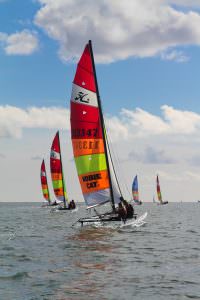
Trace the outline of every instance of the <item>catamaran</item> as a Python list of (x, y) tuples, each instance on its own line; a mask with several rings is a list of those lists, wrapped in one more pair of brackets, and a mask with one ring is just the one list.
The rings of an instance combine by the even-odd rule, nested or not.
[(73, 82), (71, 100), (71, 135), (74, 157), (77, 171), (83, 195), (87, 208), (94, 208), (107, 203), (111, 203), (111, 211), (104, 214), (98, 214), (89, 218), (82, 218), (78, 220), (81, 224), (100, 221), (103, 222), (112, 221), (116, 221), (116, 209), (115, 205), (120, 202), (121, 191), (112, 160), (109, 149), (99, 92), (91, 41), (89, 41), (85, 48), (83, 53), (78, 63), (75, 75)]
[(138, 184), (138, 181), (137, 174), (134, 178), (132, 186), (132, 190), (133, 200), (135, 205), (141, 205), (142, 203), (143, 202), (139, 200)]
[(162, 196), (160, 186), (158, 175), (157, 176), (156, 180), (157, 190), (157, 194), (159, 202), (158, 204), (162, 205), (167, 204), (168, 204), (168, 201), (164, 201), (162, 200)]
[(46, 169), (44, 159), (43, 160), (41, 165), (40, 174), (41, 184), (43, 196), (44, 198), (46, 203), (43, 206), (43, 207), (51, 205), (51, 201), (50, 196), (48, 185), (47, 178)]
[(51, 173), (53, 188), (56, 198), (61, 202), (59, 203), (63, 203), (63, 207), (61, 206), (60, 205), (59, 210), (68, 210), (70, 209), (69, 204), (68, 196), (67, 196), (64, 178), (63, 168), (62, 164), (61, 149), (60, 144), (59, 131), (58, 131), (55, 136), (52, 143), (50, 157), (50, 165)]

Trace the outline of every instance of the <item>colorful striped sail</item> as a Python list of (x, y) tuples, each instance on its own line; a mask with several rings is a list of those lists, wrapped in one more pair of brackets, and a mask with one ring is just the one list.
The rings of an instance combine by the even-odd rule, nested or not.
[(66, 200), (68, 203), (68, 199), (67, 195), (64, 181), (64, 177), (62, 165), (61, 152), (60, 145), (59, 132), (57, 132), (55, 136), (51, 147), (50, 160), (50, 165), (52, 181), (54, 192), (57, 199), (64, 202), (64, 207), (66, 207)]
[(45, 200), (49, 202), (50, 205), (51, 199), (50, 201), (50, 196), (49, 191), (47, 179), (46, 169), (44, 160), (43, 160), (41, 165), (41, 169), (40, 174), (41, 182), (42, 192)]
[(133, 199), (136, 204), (140, 204), (139, 197), (138, 186), (138, 182), (137, 175), (136, 175), (133, 181), (132, 187), (132, 191)]
[(75, 162), (80, 183), (85, 201), (88, 208), (102, 204), (111, 201), (113, 191), (112, 190), (109, 170), (105, 147), (106, 147), (104, 128), (102, 117), (101, 106), (98, 94), (98, 90), (91, 43), (90, 41), (86, 46), (82, 55), (79, 61), (73, 83), (71, 99), (71, 135)]
[(157, 174), (157, 193), (158, 199), (160, 202), (160, 203), (164, 202), (162, 200), (162, 196), (160, 188), (159, 179)]

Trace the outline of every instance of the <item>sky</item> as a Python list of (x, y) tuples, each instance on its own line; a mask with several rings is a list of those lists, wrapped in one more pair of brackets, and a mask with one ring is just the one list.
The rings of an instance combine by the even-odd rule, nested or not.
[(79, 201), (83, 200), (74, 163), (70, 134), (70, 114), (69, 107), (71, 90), (77, 62), (88, 40), (92, 39), (98, 81), (105, 120), (116, 169), (125, 197), (131, 200), (131, 186), (134, 176), (138, 174), (140, 199), (150, 203), (156, 193), (156, 175), (159, 174), (163, 200), (171, 202), (200, 200), (200, 61), (200, 0), (108, 0), (0, 0), (0, 191), (0, 201), (9, 202), (16, 201), (43, 202), (40, 183), (40, 167), (42, 159), (45, 158), (51, 194), (54, 199), (49, 170), (49, 161), (50, 147), (56, 131), (60, 129), (62, 153), (66, 185), (69, 197)]

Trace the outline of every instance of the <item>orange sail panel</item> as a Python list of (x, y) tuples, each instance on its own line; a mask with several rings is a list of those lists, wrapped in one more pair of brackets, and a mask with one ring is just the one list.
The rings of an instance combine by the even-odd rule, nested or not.
[(164, 202), (162, 200), (162, 196), (160, 188), (159, 179), (157, 174), (157, 193), (158, 199), (160, 202), (160, 203)]
[(46, 201), (47, 200), (50, 204), (50, 196), (48, 186), (47, 177), (45, 163), (43, 159), (41, 166), (41, 175), (40, 173), (41, 180), (41, 184), (43, 195)]
[(108, 172), (108, 168), (105, 155), (105, 151), (103, 137), (103, 126), (101, 122), (99, 107), (96, 92), (97, 88), (95, 82), (95, 78), (89, 44), (87, 44), (78, 64), (73, 83), (71, 99), (71, 134), (73, 149), (77, 171), (84, 198), (87, 206), (90, 207), (102, 204), (111, 200), (109, 177)]
[(66, 190), (65, 188), (63, 172), (62, 167), (61, 154), (59, 136), (59, 132), (57, 132), (55, 136), (51, 147), (50, 160), (50, 165), (52, 181), (54, 192), (58, 200), (63, 201), (65, 204), (67, 197)]

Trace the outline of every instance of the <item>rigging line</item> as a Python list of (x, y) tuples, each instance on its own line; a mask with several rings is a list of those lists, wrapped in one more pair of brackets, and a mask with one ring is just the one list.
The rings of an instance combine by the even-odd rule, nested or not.
[[(119, 183), (117, 176), (116, 171), (114, 167), (113, 159), (112, 158), (110, 146), (108, 141), (108, 137), (107, 137), (106, 137), (108, 149), (110, 157), (111, 162), (113, 169), (115, 177), (119, 190), (121, 197), (122, 195), (122, 193)], [(105, 121), (104, 123), (104, 129), (106, 132), (106, 136), (107, 136), (107, 132), (105, 126)], [(110, 142), (111, 144), (111, 141)]]
[[(112, 142), (110, 137), (109, 132), (106, 131), (107, 137), (108, 135), (109, 145), (111, 145), (109, 151), (110, 152), (112, 151), (114, 157), (116, 162), (117, 162), (118, 166), (118, 170), (120, 166), (120, 169), (123, 171), (120, 173), (123, 180), (123, 185), (124, 183), (125, 188), (131, 198), (131, 194), (129, 189), (127, 183), (126, 179), (124, 175), (123, 169), (117, 155), (116, 154), (112, 146)], [(105, 124), (105, 119), (104, 122)], [(114, 167), (113, 168), (115, 171)]]
[(116, 162), (118, 165), (118, 170), (120, 165), (119, 163), (119, 159), (118, 161), (117, 156), (114, 151), (112, 145), (112, 142), (109, 134), (107, 131), (107, 138), (109, 141), (109, 145), (110, 145), (112, 146), (109, 146), (109, 151), (113, 167), (114, 172), (115, 174), (116, 180), (118, 184), (118, 187), (120, 191), (121, 196), (122, 194), (119, 183), (118, 179), (117, 181), (116, 171), (114, 167), (113, 158), (112, 160), (111, 152), (112, 152)]

